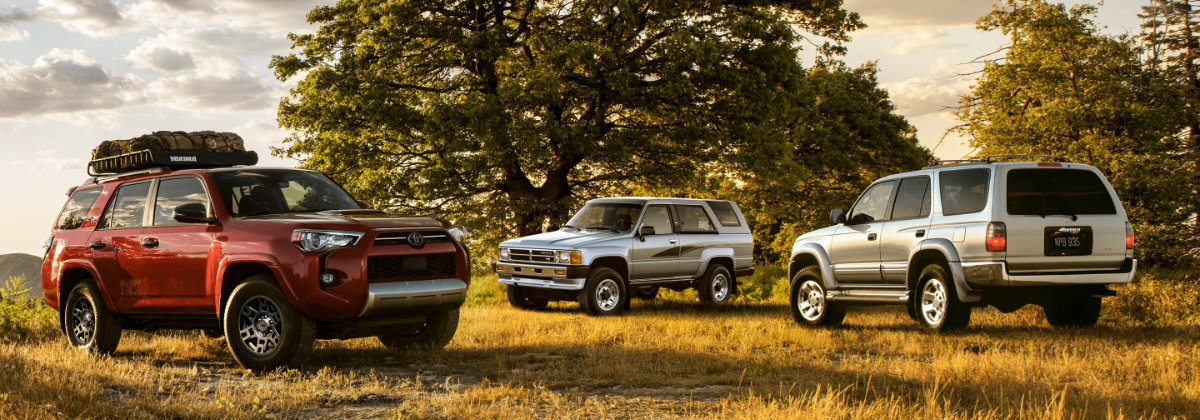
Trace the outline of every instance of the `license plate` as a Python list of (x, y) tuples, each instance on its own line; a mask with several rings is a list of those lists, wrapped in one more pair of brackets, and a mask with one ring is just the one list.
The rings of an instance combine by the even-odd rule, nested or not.
[(1067, 256), (1090, 255), (1092, 251), (1092, 231), (1091, 227), (1085, 226), (1082, 227), (1076, 226), (1070, 227), (1045, 227), (1045, 255), (1050, 256)]
[(406, 256), (402, 259), (403, 269), (406, 271), (419, 271), (427, 269), (427, 256)]

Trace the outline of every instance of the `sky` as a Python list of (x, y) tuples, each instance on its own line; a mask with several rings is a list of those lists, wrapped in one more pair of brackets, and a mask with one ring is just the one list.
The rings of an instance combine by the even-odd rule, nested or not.
[[(41, 255), (40, 247), (66, 198), (65, 191), (85, 180), (90, 150), (102, 140), (130, 138), (155, 131), (233, 131), (245, 138), (247, 148), (259, 152), (261, 166), (295, 166), (298, 162), (272, 157), (269, 148), (281, 144), (287, 133), (277, 127), (275, 113), (278, 103), (296, 81), (278, 82), (268, 66), (270, 56), (289, 52), (288, 33), (312, 32), (303, 16), (316, 5), (333, 3), (327, 0), (0, 0), (0, 181), (0, 232), (5, 233), (0, 253), (20, 252)], [(1002, 35), (978, 31), (973, 23), (992, 8), (992, 0), (845, 0), (846, 9), (859, 13), (869, 28), (854, 33), (844, 60), (854, 66), (876, 60), (880, 84), (889, 91), (898, 111), (917, 128), (919, 140), (940, 158), (957, 159), (971, 152), (960, 137), (942, 134), (956, 122), (947, 110), (971, 88), (972, 76), (957, 76), (979, 69), (969, 61), (1006, 44)], [(1139, 8), (1146, 0), (1106, 1), (1095, 21), (1109, 33), (1137, 33)]]

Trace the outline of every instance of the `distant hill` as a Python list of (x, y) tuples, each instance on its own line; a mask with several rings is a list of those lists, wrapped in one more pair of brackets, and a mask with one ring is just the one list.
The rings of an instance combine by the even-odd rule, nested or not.
[(5, 285), (10, 277), (24, 275), (25, 280), (24, 285), (30, 289), (24, 296), (28, 298), (40, 299), (42, 295), (42, 291), (40, 273), (42, 263), (42, 259), (33, 255), (17, 253), (0, 255), (0, 286)]

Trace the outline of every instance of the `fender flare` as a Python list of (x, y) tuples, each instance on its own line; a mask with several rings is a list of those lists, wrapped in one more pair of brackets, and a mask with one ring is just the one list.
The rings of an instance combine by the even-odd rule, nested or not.
[(226, 273), (230, 266), (241, 263), (251, 263), (265, 265), (275, 278), (278, 286), (290, 303), (297, 301), (297, 297), (289, 282), (283, 280), (283, 274), (276, 259), (268, 254), (242, 254), (235, 256), (227, 255), (219, 261), (214, 280), (214, 313), (223, 315), (222, 308), (223, 292), (226, 281)]
[[(961, 302), (977, 302), (981, 300), (981, 296), (972, 292), (966, 281), (960, 257), (953, 243), (945, 238), (929, 238), (920, 242), (909, 254), (906, 275), (906, 283), (910, 279), (915, 277), (923, 267), (916, 267), (912, 263), (918, 253), (931, 250), (941, 253), (946, 260), (949, 271), (955, 286), (956, 294)], [(906, 288), (915, 294), (917, 284), (906, 284)]]
[[(698, 278), (704, 275), (712, 259), (724, 257), (733, 261), (734, 252), (732, 248), (719, 248), (710, 248), (703, 250), (700, 260), (701, 262), (698, 268), (698, 270), (693, 277)], [(733, 267), (730, 267), (730, 275), (733, 276)]]
[[(58, 292), (56, 309), (58, 313), (57, 317), (61, 331), (66, 332), (65, 325), (65, 312), (62, 310), (65, 298), (61, 280), (64, 272), (74, 269), (82, 269), (88, 272), (97, 289), (100, 293), (102, 302), (105, 304), (110, 313), (116, 313), (115, 309), (115, 303), (109, 293), (107, 293), (99, 283), (98, 271), (94, 265), (93, 261), (84, 259), (73, 259), (59, 263), (57, 269), (52, 272), (52, 279)], [(70, 291), (65, 291), (66, 295), (69, 297)]]
[[(817, 260), (819, 269), (821, 273), (826, 290), (831, 290), (836, 289), (837, 285), (832, 274), (830, 260), (826, 252), (820, 245), (812, 243), (804, 243), (796, 246), (792, 255), (789, 260), (789, 264), (796, 259), (797, 256), (804, 255), (808, 255), (812, 256)], [(789, 271), (789, 276), (793, 276), (788, 279), (790, 289), (795, 286), (794, 281), (794, 275)]]

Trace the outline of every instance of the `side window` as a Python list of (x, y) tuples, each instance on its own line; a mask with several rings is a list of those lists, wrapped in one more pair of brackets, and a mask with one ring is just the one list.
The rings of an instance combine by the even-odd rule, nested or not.
[(931, 198), (929, 192), (930, 181), (928, 177), (914, 177), (901, 180), (900, 184), (897, 190), (895, 204), (894, 202), (891, 218), (892, 220), (925, 217), (929, 215), (931, 204)]
[(164, 179), (159, 182), (155, 203), (153, 221), (153, 226), (171, 226), (184, 224), (174, 220), (173, 216), (175, 208), (184, 204), (198, 203), (204, 205), (207, 210), (209, 206), (209, 201), (205, 190), (199, 177), (185, 177)]
[(872, 185), (860, 198), (851, 211), (848, 220), (848, 224), (856, 224), (869, 223), (875, 221), (886, 220), (886, 214), (887, 206), (892, 196), (893, 191), (896, 185), (896, 181), (889, 181)]
[(143, 225), (145, 206), (150, 186), (150, 181), (145, 181), (123, 185), (118, 188), (99, 224), (98, 229), (114, 229), (138, 227)]
[(103, 188), (91, 188), (80, 191), (76, 191), (68, 201), (64, 207), (57, 222), (57, 229), (64, 230), (70, 230), (79, 228), (83, 223), (87, 214), (97, 199)]
[(671, 216), (667, 206), (663, 205), (655, 205), (647, 207), (641, 226), (653, 226), (656, 234), (669, 234), (674, 232)]
[(733, 207), (729, 202), (721, 201), (708, 201), (706, 202), (716, 215), (720, 224), (727, 227), (733, 227), (740, 226), (741, 224)]
[(991, 174), (986, 168), (960, 170), (942, 172), (939, 176), (940, 194), (943, 215), (953, 215), (973, 213), (982, 211), (988, 202), (988, 182)]
[(715, 227), (702, 206), (688, 205), (677, 205), (675, 207), (680, 219), (680, 233), (711, 233), (716, 231)]

